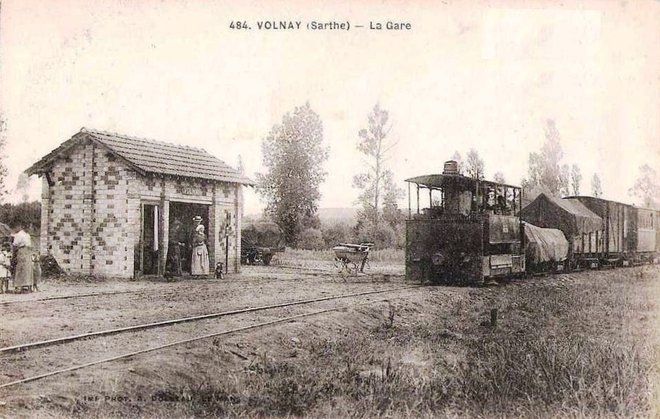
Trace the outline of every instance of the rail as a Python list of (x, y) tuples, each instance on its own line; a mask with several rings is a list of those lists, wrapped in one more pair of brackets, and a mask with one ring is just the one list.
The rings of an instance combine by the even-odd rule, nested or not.
[[(0, 384), (0, 388), (5, 388), (22, 384), (65, 373), (74, 371), (88, 367), (131, 357), (146, 353), (168, 348), (214, 337), (238, 333), (249, 330), (292, 321), (303, 318), (330, 312), (344, 310), (349, 307), (340, 307), (315, 311), (310, 313), (306, 313), (251, 325), (209, 334), (173, 342), (145, 349), (82, 364), (38, 375), (17, 380), (4, 384)], [(353, 305), (350, 307), (358, 307), (375, 303), (389, 301), (389, 299), (381, 299)], [(417, 288), (415, 287), (406, 287), (409, 288)]]
[(34, 349), (36, 348), (54, 345), (103, 336), (108, 336), (121, 333), (149, 329), (183, 323), (247, 313), (279, 308), (309, 304), (318, 302), (370, 295), (415, 288), (420, 286), (415, 286), (403, 287), (384, 290), (371, 291), (310, 299), (298, 301), (281, 303), (235, 310), (226, 311), (174, 319), (137, 325), (92, 332), (23, 344), (16, 345), (0, 348), (0, 354), (11, 353)]

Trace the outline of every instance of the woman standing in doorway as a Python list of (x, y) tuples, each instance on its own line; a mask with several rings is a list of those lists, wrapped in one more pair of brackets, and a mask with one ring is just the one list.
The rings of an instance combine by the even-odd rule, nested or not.
[(195, 233), (193, 237), (191, 264), (191, 274), (194, 276), (209, 275), (209, 263), (208, 250), (206, 244), (206, 236), (204, 232), (204, 226), (200, 224), (195, 229)]
[(15, 289), (19, 291), (26, 288), (32, 291), (34, 285), (33, 278), (32, 244), (30, 236), (21, 227), (18, 232), (14, 236), (13, 242), (15, 266), (14, 279), (13, 284)]

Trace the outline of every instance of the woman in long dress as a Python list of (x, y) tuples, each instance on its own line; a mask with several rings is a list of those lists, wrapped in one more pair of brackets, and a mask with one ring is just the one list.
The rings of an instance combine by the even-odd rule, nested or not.
[(206, 244), (206, 236), (204, 233), (204, 225), (198, 225), (195, 230), (195, 233), (193, 239), (193, 245), (191, 261), (191, 272), (192, 276), (209, 275), (209, 263), (208, 250)]
[(30, 236), (22, 229), (14, 235), (13, 245), (15, 254), (15, 268), (13, 285), (16, 290), (20, 290), (25, 287), (32, 289), (34, 285), (33, 272), (32, 245)]

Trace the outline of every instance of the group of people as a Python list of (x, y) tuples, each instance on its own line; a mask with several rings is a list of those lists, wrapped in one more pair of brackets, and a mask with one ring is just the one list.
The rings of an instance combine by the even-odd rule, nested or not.
[[(207, 244), (207, 239), (201, 215), (193, 217), (193, 229), (194, 233), (190, 239), (190, 271), (192, 276), (207, 276), (209, 273), (209, 260)], [(183, 267), (183, 255), (187, 248), (188, 238), (182, 222), (177, 219), (173, 223), (169, 236), (169, 240), (166, 272), (168, 277), (177, 277), (182, 275)]]
[(29, 291), (38, 290), (38, 284), (41, 274), (40, 262), (38, 255), (34, 253), (32, 246), (32, 241), (29, 234), (19, 227), (16, 233), (12, 235), (13, 239), (10, 246), (9, 242), (3, 242), (0, 254), (0, 292), (8, 292), (10, 288), (9, 284), (11, 283), (11, 287), (16, 292)]

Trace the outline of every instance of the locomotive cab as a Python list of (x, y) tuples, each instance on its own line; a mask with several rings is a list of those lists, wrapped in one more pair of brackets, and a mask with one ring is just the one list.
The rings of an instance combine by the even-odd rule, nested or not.
[[(519, 214), (521, 207), (521, 189), (515, 186), (468, 177), (458, 173), (456, 161), (447, 161), (442, 174), (425, 175), (407, 179), (409, 204), (408, 218), (406, 222), (406, 279), (437, 283), (482, 284), (486, 279), (522, 274), (525, 270), (525, 262), (521, 245), (521, 226)], [(413, 187), (416, 195), (416, 208), (414, 212), (411, 200)]]

